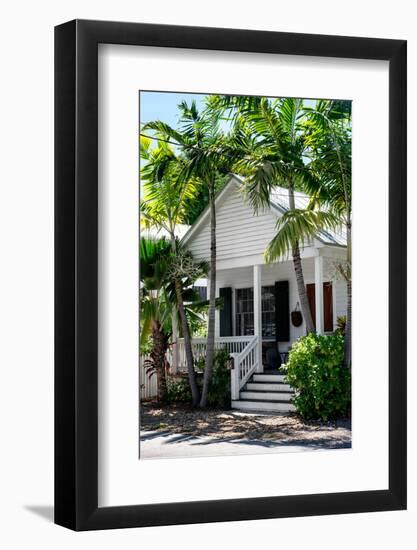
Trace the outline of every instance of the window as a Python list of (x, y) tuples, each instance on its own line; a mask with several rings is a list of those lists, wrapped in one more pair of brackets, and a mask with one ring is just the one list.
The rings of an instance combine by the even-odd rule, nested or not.
[[(254, 315), (253, 288), (236, 289), (236, 335), (254, 335)], [(275, 338), (276, 333), (275, 328), (275, 286), (266, 286), (262, 288), (262, 336), (265, 338)]]
[(193, 286), (193, 290), (197, 293), (202, 301), (208, 300), (207, 299), (207, 287), (205, 286)]
[(236, 289), (236, 335), (254, 335), (254, 315), (253, 292), (253, 288)]
[(275, 309), (275, 286), (263, 286), (262, 289), (262, 336), (265, 338), (276, 338)]

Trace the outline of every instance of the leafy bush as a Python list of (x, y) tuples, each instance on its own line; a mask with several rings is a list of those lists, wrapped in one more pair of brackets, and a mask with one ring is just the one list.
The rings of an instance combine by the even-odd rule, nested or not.
[(296, 395), (293, 401), (298, 412), (304, 417), (310, 419), (316, 418), (324, 420), (347, 415), (350, 409), (351, 395), (351, 378), (350, 371), (343, 366), (344, 337), (339, 333), (328, 335), (317, 335), (312, 333), (299, 339), (293, 346), (288, 359), (286, 380), (295, 390)]
[(169, 376), (167, 379), (167, 391), (165, 401), (168, 403), (191, 403), (192, 399), (191, 392), (187, 376), (183, 376), (179, 377)]
[(341, 316), (338, 316), (336, 321), (337, 327), (337, 332), (338, 332), (344, 336), (345, 335), (346, 321), (347, 319), (345, 315)]
[[(230, 407), (231, 394), (230, 393), (230, 382), (229, 353), (224, 349), (215, 350), (212, 375), (207, 398), (207, 405), (214, 407)], [(167, 403), (191, 403), (192, 400), (189, 386), (188, 377), (185, 375), (180, 378), (169, 377), (167, 381)], [(196, 362), (197, 383), (201, 392), (203, 385), (203, 377), (205, 362), (205, 358), (201, 357)]]
[(230, 358), (229, 354), (226, 349), (220, 349), (215, 352), (213, 367), (212, 378), (209, 387), (207, 401), (208, 405), (222, 407), (226, 406), (230, 407), (231, 402), (230, 377), (230, 366), (229, 362)]

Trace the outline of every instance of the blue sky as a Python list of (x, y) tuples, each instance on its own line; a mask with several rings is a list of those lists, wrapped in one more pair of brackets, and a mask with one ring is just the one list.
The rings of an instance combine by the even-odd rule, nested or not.
[[(176, 128), (178, 124), (178, 113), (177, 106), (181, 101), (186, 100), (189, 104), (194, 99), (198, 107), (202, 107), (206, 94), (181, 93), (140, 91), (140, 123), (142, 124), (156, 120), (161, 120)], [(305, 100), (306, 105), (312, 106), (314, 100)]]
[(197, 106), (201, 106), (203, 102), (205, 95), (201, 94), (161, 92), (140, 92), (140, 120), (141, 124), (156, 120), (161, 120), (167, 123), (171, 126), (176, 127), (178, 122), (177, 118), (178, 114), (177, 106), (181, 101), (186, 100), (189, 104), (193, 100), (197, 101)]

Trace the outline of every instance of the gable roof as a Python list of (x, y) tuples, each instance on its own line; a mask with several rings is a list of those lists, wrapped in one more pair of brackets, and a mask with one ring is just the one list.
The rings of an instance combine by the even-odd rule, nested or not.
[[(289, 210), (289, 206), (288, 189), (281, 187), (276, 187), (271, 191), (270, 198), (270, 208), (271, 212), (278, 216)], [(321, 231), (316, 237), (321, 243), (331, 246), (346, 246), (347, 242), (346, 237), (346, 229), (343, 227), (337, 231), (329, 230)], [(204, 223), (209, 220), (209, 206), (207, 206), (200, 216), (188, 230), (182, 238), (183, 244), (187, 243)], [(218, 194), (216, 198), (216, 206), (222, 205), (222, 200), (232, 185), (241, 186), (245, 179), (237, 174), (232, 174), (229, 181), (225, 186)], [(295, 190), (294, 195), (296, 208), (301, 209), (306, 209), (310, 198), (305, 194)]]

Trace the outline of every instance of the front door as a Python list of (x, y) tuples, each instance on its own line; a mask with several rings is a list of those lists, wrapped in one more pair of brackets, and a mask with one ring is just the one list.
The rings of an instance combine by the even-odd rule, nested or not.
[[(263, 364), (268, 367), (273, 368), (278, 368), (281, 363), (279, 351), (279, 342), (290, 342), (289, 307), (289, 283), (286, 279), (270, 285), (266, 285), (262, 287), (261, 299), (262, 329), (262, 350)], [(254, 295), (252, 287), (236, 289), (235, 294), (235, 331), (237, 336), (242, 335), (250, 335), (254, 334)]]

